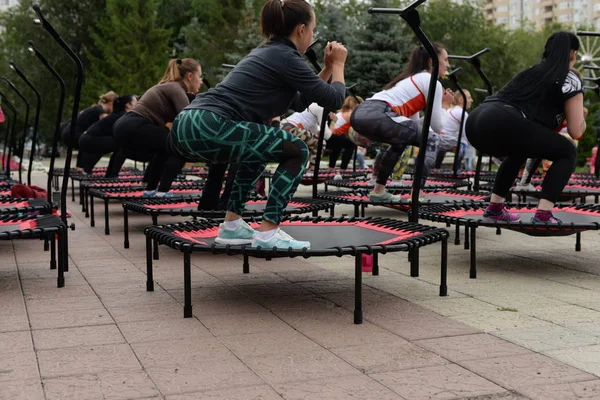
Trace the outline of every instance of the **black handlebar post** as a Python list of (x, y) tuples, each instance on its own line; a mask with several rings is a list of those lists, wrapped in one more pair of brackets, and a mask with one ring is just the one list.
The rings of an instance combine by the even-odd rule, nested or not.
[(448, 78), (452, 81), (461, 95), (463, 101), (463, 105), (461, 113), (461, 117), (459, 125), (459, 130), (457, 140), (457, 146), (456, 153), (453, 165), (453, 178), (456, 179), (458, 174), (458, 170), (460, 166), (460, 153), (464, 128), (466, 113), (467, 99), (466, 94), (460, 85), (458, 80), (457, 73), (463, 68), (459, 67), (447, 74)]

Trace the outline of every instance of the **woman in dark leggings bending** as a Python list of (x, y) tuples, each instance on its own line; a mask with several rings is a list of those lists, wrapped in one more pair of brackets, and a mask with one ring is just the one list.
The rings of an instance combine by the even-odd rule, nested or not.
[[(302, 57), (312, 41), (316, 18), (311, 6), (304, 0), (269, 0), (261, 11), (261, 29), (267, 41), (255, 49), (236, 66), (219, 85), (196, 98), (177, 118), (173, 125), (172, 145), (183, 157), (194, 159), (200, 157), (210, 162), (239, 164), (224, 223), (220, 224), (217, 242), (228, 244), (250, 244), (254, 246), (303, 249), (310, 248), (310, 242), (295, 240), (278, 228), (284, 211), (299, 184), (309, 159), (308, 147), (302, 140), (287, 131), (268, 125), (268, 121), (285, 113), (290, 108), (300, 112), (313, 102), (329, 109), (340, 109), (344, 99), (344, 67), (347, 51), (341, 44), (334, 42), (327, 44), (325, 51), (325, 68), (317, 77)], [(262, 223), (257, 233), (241, 219), (249, 193), (263, 172), (268, 162), (279, 162), (278, 167), (273, 177)], [(333, 84), (326, 84), (331, 75)]]
[(167, 149), (167, 141), (172, 123), (179, 112), (190, 103), (187, 92), (195, 93), (199, 91), (202, 81), (202, 72), (200, 64), (196, 60), (189, 58), (171, 60), (163, 77), (159, 83), (146, 91), (134, 108), (117, 121), (114, 127), (114, 134), (116, 142), (121, 146), (124, 157), (136, 159), (137, 155), (143, 159), (147, 153), (155, 155), (148, 167), (146, 190), (143, 197), (173, 197), (169, 191), (173, 181), (181, 171), (185, 163), (185, 159), (171, 154)]
[(542, 158), (554, 161), (543, 182), (540, 203), (531, 222), (556, 224), (561, 222), (552, 216), (552, 209), (574, 170), (576, 159), (576, 147), (555, 131), (566, 118), (568, 133), (574, 139), (580, 139), (586, 128), (584, 113), (582, 83), (577, 73), (572, 71), (579, 47), (579, 40), (573, 33), (559, 32), (550, 36), (546, 43), (541, 62), (521, 72), (496, 94), (489, 97), (471, 113), (466, 125), (466, 134), (472, 145), (483, 153), (498, 157), (506, 157), (497, 173), (490, 203), (484, 214), (485, 218), (495, 221), (519, 221), (518, 214), (507, 212), (504, 207), (505, 196), (513, 184), (521, 167), (527, 158)]

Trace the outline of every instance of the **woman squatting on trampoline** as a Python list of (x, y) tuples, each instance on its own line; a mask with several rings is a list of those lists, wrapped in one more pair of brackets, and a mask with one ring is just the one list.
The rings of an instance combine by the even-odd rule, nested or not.
[(331, 130), (333, 134), (327, 144), (327, 148), (331, 150), (329, 161), (329, 171), (335, 171), (337, 161), (341, 154), (342, 156), (340, 169), (347, 170), (355, 150), (356, 145), (349, 139), (348, 134), (351, 127), (350, 122), (350, 117), (352, 113), (359, 105), (359, 101), (364, 102), (361, 98), (356, 99), (354, 96), (347, 96), (341, 109), (331, 118), (333, 122)]
[(579, 47), (579, 40), (573, 33), (559, 32), (550, 36), (546, 43), (541, 62), (522, 71), (497, 93), (489, 97), (471, 113), (466, 126), (467, 137), (473, 146), (484, 153), (499, 157), (506, 156), (497, 173), (490, 203), (484, 214), (485, 218), (496, 221), (520, 221), (519, 214), (507, 212), (504, 207), (505, 197), (527, 158), (542, 158), (554, 161), (543, 182), (540, 202), (531, 222), (556, 224), (561, 222), (552, 216), (551, 210), (568, 181), (574, 169), (576, 160), (576, 148), (564, 137), (555, 132), (566, 117), (568, 133), (574, 139), (580, 139), (586, 128), (584, 114), (582, 82), (578, 75), (572, 71)]
[(171, 154), (168, 150), (167, 141), (172, 123), (180, 111), (190, 103), (187, 91), (194, 94), (199, 91), (202, 83), (202, 70), (200, 65), (196, 60), (189, 58), (171, 60), (163, 77), (159, 83), (146, 91), (132, 110), (117, 121), (114, 127), (115, 140), (121, 148), (121, 159), (114, 167), (117, 174), (126, 158), (140, 159), (137, 161), (145, 161), (150, 153), (153, 157), (146, 175), (146, 189), (143, 197), (173, 197), (169, 191), (173, 182), (184, 166), (185, 160), (178, 156)]
[[(268, 0), (261, 12), (261, 30), (267, 41), (255, 49), (236, 66), (219, 85), (196, 98), (174, 121), (172, 145), (184, 158), (195, 159), (199, 157), (211, 162), (239, 164), (225, 220), (220, 226), (217, 242), (229, 244), (250, 244), (254, 246), (303, 249), (310, 247), (310, 242), (297, 241), (278, 228), (282, 215), (300, 182), (309, 158), (309, 149), (302, 140), (287, 131), (268, 125), (269, 121), (290, 109), (302, 111), (313, 102), (331, 110), (342, 107), (345, 92), (344, 69), (347, 51), (339, 42), (328, 43), (325, 49), (325, 67), (317, 77), (302, 57), (313, 39), (316, 17), (310, 5), (304, 0)], [(241, 219), (249, 193), (269, 162), (280, 163), (273, 177), (261, 227), (257, 233)], [(332, 76), (332, 85), (326, 84)]]
[(105, 177), (114, 178), (118, 177), (110, 173), (114, 168), (113, 166), (118, 148), (113, 137), (113, 127), (116, 121), (132, 109), (137, 102), (137, 97), (133, 95), (129, 94), (115, 98), (113, 105), (113, 112), (104, 118), (99, 120), (86, 130), (79, 140), (79, 146), (80, 150), (97, 158), (93, 163), (90, 161), (86, 166), (85, 172), (90, 174), (101, 156), (108, 153), (113, 153), (110, 159), (109, 165)]
[[(428, 89), (431, 76), (432, 61), (424, 46), (418, 46), (412, 51), (406, 69), (386, 86), (383, 90), (359, 105), (352, 114), (350, 121), (353, 128), (372, 141), (390, 144), (381, 159), (381, 166), (378, 172), (374, 190), (369, 193), (369, 197), (372, 202), (397, 203), (402, 201), (401, 196), (391, 194), (385, 190), (386, 183), (407, 146), (421, 146), (422, 120), (419, 116), (419, 112), (424, 109), (427, 104)], [(430, 170), (434, 165), (438, 147), (439, 136), (436, 132), (442, 131), (442, 116), (444, 112), (442, 105), (443, 88), (438, 80), (436, 87), (434, 102), (432, 107), (431, 128), (434, 132), (429, 133), (421, 185), (423, 187)], [(436, 44), (435, 48), (439, 58), (439, 76), (444, 76), (449, 66), (447, 50)]]

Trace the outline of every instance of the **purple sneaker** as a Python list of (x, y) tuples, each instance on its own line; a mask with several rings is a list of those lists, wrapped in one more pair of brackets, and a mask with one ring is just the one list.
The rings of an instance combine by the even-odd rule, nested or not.
[(533, 218), (532, 216), (531, 223), (538, 224), (559, 225), (563, 223), (560, 219), (556, 218), (551, 214), (547, 220), (543, 220), (539, 218), (539, 217), (536, 213)]
[(520, 215), (516, 213), (511, 213), (507, 211), (503, 208), (500, 212), (494, 212), (488, 209), (484, 212), (483, 217), (488, 220), (495, 222), (501, 221), (512, 222), (516, 222), (520, 221)]

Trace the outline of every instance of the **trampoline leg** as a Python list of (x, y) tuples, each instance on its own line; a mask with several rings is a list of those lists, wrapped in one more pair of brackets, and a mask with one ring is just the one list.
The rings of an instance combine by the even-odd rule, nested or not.
[(471, 241), (470, 258), (470, 278), (472, 279), (476, 279), (477, 277), (476, 262), (476, 228), (472, 226), (470, 234)]
[(378, 276), (379, 274), (378, 254), (379, 253), (374, 253), (373, 256), (373, 260), (372, 275), (374, 276)]
[(447, 266), (448, 242), (447, 238), (442, 240), (441, 247), (441, 268), (440, 273), (441, 271), (440, 284), (440, 296), (447, 296), (448, 292), (447, 283)]
[(191, 265), (190, 254), (187, 250), (184, 253), (184, 298), (185, 296), (184, 303), (184, 318), (192, 318), (191, 290)]
[(454, 244), (456, 245), (460, 245), (460, 226), (457, 222), (455, 233), (455, 240)]
[(94, 202), (94, 198), (91, 194), (89, 199), (90, 203), (89, 206), (90, 210), (90, 225), (91, 227), (95, 227), (95, 217)]
[(44, 251), (48, 251), (49, 249), (49, 238), (47, 237), (45, 237), (43, 238), (44, 242)]
[(354, 206), (354, 217), (359, 217), (360, 215), (360, 209), (359, 211), (360, 206), (357, 204), (355, 205)]
[(312, 216), (314, 217), (318, 217), (318, 211), (316, 210), (312, 212)]
[[(68, 242), (68, 234), (69, 228), (67, 227), (64, 232), (64, 246), (63, 244), (64, 250), (64, 272), (68, 272), (69, 270), (69, 265), (68, 260), (69, 254), (68, 247), (69, 249)], [(59, 246), (59, 251), (60, 249), (60, 244)]]
[(362, 205), (361, 208), (361, 217), (364, 218), (365, 216), (365, 210), (366, 206), (364, 205)]
[(418, 277), (419, 275), (419, 248), (415, 248), (410, 252), (411, 256), (410, 263), (411, 263), (410, 268), (410, 273), (411, 277)]
[(330, 216), (333, 217), (335, 216), (335, 207), (333, 204), (330, 208)]
[(66, 234), (66, 227), (65, 230), (60, 229), (58, 233), (58, 266), (57, 287), (60, 288), (64, 287), (65, 283), (64, 277), (64, 273), (67, 269), (67, 260), (68, 258), (66, 242), (67, 239)]
[(575, 251), (581, 251), (581, 233), (579, 232), (577, 233), (576, 234), (576, 242)]
[(243, 273), (245, 274), (249, 274), (250, 270), (249, 262), (248, 257), (247, 255), (243, 255)]
[(152, 249), (152, 240), (150, 236), (146, 234), (146, 253), (147, 275), (147, 280), (146, 285), (147, 291), (154, 291), (153, 272)]
[(82, 212), (86, 210), (84, 210), (84, 205), (83, 196), (84, 190), (83, 185), (80, 185), (79, 188), (79, 203), (82, 207)]
[(71, 178), (71, 189), (72, 197), (72, 201), (75, 202), (75, 187), (74, 180), (75, 179)]
[(50, 261), (50, 269), (56, 269), (57, 267), (56, 252), (56, 239), (54, 234), (49, 237), (49, 238), (47, 236), (46, 240), (48, 240), (49, 239), (50, 243), (51, 260)]
[(465, 225), (465, 239), (464, 248), (465, 250), (469, 250), (470, 246), (469, 229), (470, 229), (468, 225)]
[(89, 192), (87, 189), (84, 196), (85, 208), (85, 217), (88, 218), (89, 218), (90, 214), (89, 213), (89, 196), (90, 198)]
[(125, 207), (124, 210), (124, 248), (127, 249), (130, 247), (129, 236), (129, 230), (128, 215), (128, 211)]
[(355, 324), (362, 324), (363, 321), (362, 304), (362, 255), (360, 253), (355, 255), (355, 298), (354, 321)]
[(496, 235), (501, 235), (502, 231), (501, 233), (501, 229), (502, 228), (498, 227), (496, 229)]
[(594, 195), (595, 203), (597, 204), (599, 202), (599, 198), (600, 196), (598, 195)]
[(109, 208), (108, 199), (106, 199), (104, 200), (104, 204), (105, 224), (105, 235), (110, 235), (109, 220)]
[[(153, 256), (154, 260), (159, 260), (159, 247), (158, 242), (156, 239), (154, 242), (154, 249)], [(158, 225), (157, 216), (153, 215), (152, 218), (153, 225), (156, 226)]]

